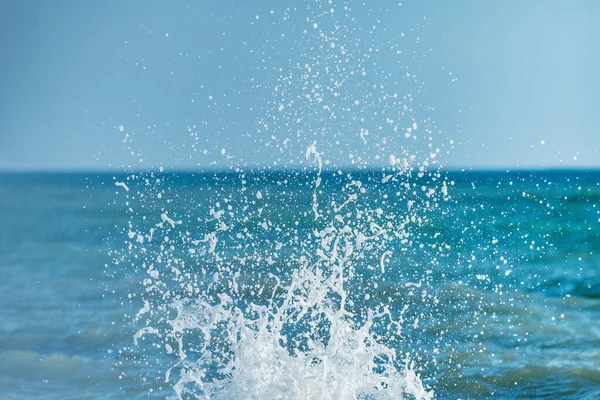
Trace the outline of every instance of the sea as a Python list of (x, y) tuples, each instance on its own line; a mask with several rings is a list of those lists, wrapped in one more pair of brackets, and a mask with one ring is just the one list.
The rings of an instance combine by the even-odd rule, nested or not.
[(459, 171), (453, 170), (304, 170), (155, 171), (0, 174), (0, 399), (144, 399), (148, 398), (291, 399), (600, 399), (600, 171), (572, 170)]

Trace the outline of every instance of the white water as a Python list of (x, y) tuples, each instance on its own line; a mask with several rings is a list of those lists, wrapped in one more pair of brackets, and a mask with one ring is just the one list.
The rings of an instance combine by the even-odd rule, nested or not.
[[(165, 381), (171, 385), (178, 399), (195, 398), (238, 399), (398, 399), (405, 398), (428, 399), (434, 394), (424, 387), (414, 370), (409, 354), (400, 354), (392, 342), (402, 342), (403, 315), (394, 315), (383, 301), (377, 305), (355, 304), (352, 298), (369, 300), (371, 288), (352, 286), (356, 266), (366, 258), (373, 259), (383, 276), (392, 256), (391, 243), (409, 238), (407, 227), (412, 224), (421, 225), (426, 219), (427, 207), (417, 208), (414, 200), (398, 202), (405, 207), (390, 214), (381, 209), (359, 210), (349, 206), (367, 192), (359, 181), (349, 179), (344, 188), (346, 199), (322, 201), (326, 204), (342, 203), (330, 208), (317, 208), (318, 200), (313, 204), (314, 218), (326, 223), (302, 243), (294, 245), (298, 250), (288, 258), (287, 267), (291, 271), (284, 283), (278, 275), (260, 268), (260, 264), (269, 265), (270, 257), (251, 267), (251, 257), (228, 259), (226, 248), (219, 238), (228, 231), (241, 231), (244, 218), (256, 216), (249, 211), (241, 217), (211, 210), (207, 219), (215, 223), (216, 231), (205, 235), (206, 240), (194, 240), (181, 221), (163, 224), (166, 219), (163, 213), (153, 235), (165, 243), (181, 243), (177, 246), (162, 245), (158, 262), (171, 266), (160, 273), (151, 265), (147, 270), (150, 279), (145, 280), (146, 292), (160, 292), (161, 298), (145, 302), (136, 317), (147, 324), (135, 336), (135, 343), (150, 340), (159, 348), (177, 359), (165, 374)], [(194, 248), (193, 256), (199, 254), (217, 259), (218, 270), (212, 278), (202, 276), (196, 266), (197, 274), (183, 273), (185, 263), (175, 255), (180, 249), (184, 254), (190, 245)], [(393, 172), (390, 181), (396, 184), (410, 172), (403, 169)], [(169, 286), (169, 282), (176, 282), (181, 290), (156, 289)], [(272, 251), (274, 257), (284, 244), (278, 243)], [(252, 203), (257, 196), (254, 191), (246, 198)], [(209, 285), (197, 284), (201, 279), (210, 279)], [(258, 283), (249, 285), (247, 281), (252, 276)]]
[[(197, 397), (271, 399), (355, 399), (359, 398), (398, 399), (409, 393), (418, 399), (428, 399), (432, 395), (425, 390), (407, 360), (399, 360), (395, 350), (376, 340), (371, 329), (374, 323), (385, 320), (393, 334), (401, 334), (401, 320), (395, 320), (384, 306), (369, 312), (368, 320), (360, 325), (351, 321), (352, 313), (346, 309), (347, 294), (344, 287), (355, 252), (356, 235), (352, 231), (331, 229), (320, 233), (321, 240), (334, 242), (329, 252), (320, 252), (320, 260), (312, 264), (307, 261), (296, 270), (289, 285), (282, 287), (277, 277), (272, 274), (271, 279), (277, 282), (271, 293), (284, 292), (280, 298), (272, 298), (267, 306), (251, 304), (244, 313), (226, 293), (219, 294), (219, 303), (212, 305), (201, 299), (176, 300), (172, 305), (177, 311), (177, 316), (168, 322), (173, 330), (167, 335), (177, 339), (177, 347), (171, 350), (179, 355), (180, 361), (173, 369), (179, 369), (179, 381), (173, 386), (179, 399), (190, 393)], [(201, 337), (203, 345), (198, 351), (203, 355), (199, 360), (189, 361), (182, 339), (190, 332)], [(295, 340), (305, 342), (302, 350), (294, 349), (286, 332), (304, 319), (313, 329), (290, 336)], [(211, 382), (206, 381), (206, 370), (212, 366), (225, 378)], [(222, 346), (228, 349), (222, 353), (210, 350)], [(316, 325), (325, 325), (325, 334), (321, 333)]]
[[(409, 150), (417, 140), (411, 93), (401, 98), (396, 92), (402, 81), (389, 82), (392, 75), (375, 67), (365, 69), (365, 61), (371, 57), (372, 48), (365, 48), (362, 40), (350, 38), (363, 30), (344, 5), (347, 27), (335, 20), (333, 9), (320, 10), (313, 16), (324, 23), (307, 21), (316, 33), (306, 40), (319, 44), (300, 56), (305, 60), (285, 66), (289, 71), (273, 66), (284, 86), (273, 81), (273, 96), (263, 118), (271, 124), (260, 123), (261, 129), (286, 132), (291, 123), (298, 133), (276, 145), (283, 152), (297, 158), (298, 147), (288, 149), (289, 140), (296, 140), (316, 175), (310, 186), (313, 234), (301, 241), (288, 226), (262, 218), (262, 212), (271, 206), (267, 189), (225, 195), (201, 219), (214, 224), (214, 231), (197, 234), (163, 208), (154, 227), (148, 232), (130, 231), (130, 237), (162, 240), (158, 257), (149, 257), (141, 239), (130, 247), (143, 255), (134, 262), (148, 272), (141, 297), (146, 301), (136, 318), (144, 326), (135, 336), (136, 345), (147, 341), (175, 360), (165, 373), (165, 381), (174, 389), (176, 399), (198, 398), (233, 399), (430, 399), (434, 394), (423, 386), (409, 353), (401, 353), (403, 314), (395, 315), (385, 303), (369, 304), (375, 283), (368, 288), (353, 285), (357, 265), (365, 260), (375, 260), (373, 269), (383, 276), (390, 270), (393, 243), (406, 243), (410, 236), (407, 228), (420, 226), (427, 221), (426, 214), (448, 195), (446, 184), (437, 173), (439, 148), (432, 148), (431, 129), (419, 123), (426, 155)], [(342, 137), (337, 130), (359, 132), (363, 154), (378, 153), (369, 160), (348, 153), (353, 165), (366, 166), (367, 162), (388, 159), (391, 166), (381, 176), (381, 185), (395, 185), (396, 197), (386, 208), (358, 209), (355, 202), (366, 193), (362, 182), (349, 178), (344, 186), (342, 198), (320, 198), (327, 151), (318, 149), (316, 137)], [(236, 231), (237, 238), (267, 244), (265, 256), (231, 256), (227, 248), (227, 236)], [(245, 223), (254, 218), (265, 233), (275, 229), (282, 242), (262, 241), (258, 233), (248, 234)], [(285, 274), (272, 273), (267, 267), (281, 260), (278, 251), (286, 247)], [(427, 176), (433, 179), (429, 186), (411, 186), (407, 179), (413, 176)], [(226, 199), (246, 196), (242, 208), (232, 210)], [(198, 264), (191, 267), (179, 253), (189, 255)], [(377, 86), (360, 81), (374, 75)], [(376, 113), (374, 97), (385, 103)], [(217, 269), (206, 274), (205, 262)], [(373, 132), (361, 125), (377, 127)], [(384, 80), (390, 91), (384, 92)], [(348, 139), (346, 149), (354, 145)]]

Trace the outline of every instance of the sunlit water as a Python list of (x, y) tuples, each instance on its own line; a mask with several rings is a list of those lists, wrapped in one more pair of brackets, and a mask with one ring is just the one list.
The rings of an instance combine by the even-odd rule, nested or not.
[[(420, 77), (422, 69), (440, 70), (451, 84), (457, 81), (443, 65), (428, 65), (431, 49), (419, 43), (424, 21), (404, 21), (407, 33), (380, 34), (400, 22), (387, 19), (389, 4), (372, 7), (366, 3), (303, 1), (292, 7), (278, 6), (249, 17), (240, 3), (228, 17), (231, 31), (214, 33), (227, 43), (202, 57), (191, 48), (177, 55), (187, 67), (180, 69), (167, 53), (148, 61), (148, 78), (161, 80), (165, 68), (195, 93), (175, 95), (193, 105), (194, 121), (186, 121), (174, 110), (173, 121), (145, 121), (143, 99), (133, 101), (141, 111), (114, 126), (120, 149), (107, 142), (122, 174), (5, 174), (0, 176), (2, 299), (0, 334), (0, 395), (9, 398), (331, 399), (532, 398), (598, 398), (600, 394), (600, 302), (599, 214), (600, 176), (597, 172), (447, 172), (444, 159), (455, 147), (451, 135), (436, 124), (435, 99), (443, 94)], [(159, 164), (202, 166), (208, 172), (186, 173), (144, 168), (146, 143), (160, 140)]]
[(436, 172), (423, 175), (397, 174), (383, 182), (387, 172), (323, 172), (316, 192), (317, 172), (120, 175), (45, 174), (0, 175), (2, 300), (0, 332), (0, 394), (6, 398), (163, 398), (168, 396), (230, 398), (459, 398), (597, 398), (600, 394), (600, 301), (599, 174), (595, 172)]

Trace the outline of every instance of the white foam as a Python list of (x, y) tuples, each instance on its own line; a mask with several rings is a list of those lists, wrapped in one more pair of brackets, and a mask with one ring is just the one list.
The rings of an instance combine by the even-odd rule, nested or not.
[[(251, 301), (242, 305), (229, 294), (240, 293), (239, 279), (245, 268), (229, 274), (231, 292), (197, 293), (188, 281), (182, 280), (182, 287), (187, 287), (188, 296), (176, 298), (154, 307), (146, 301), (136, 316), (163, 309), (162, 327), (149, 325), (135, 333), (134, 342), (139, 345), (143, 338), (155, 338), (167, 354), (178, 356), (178, 361), (165, 374), (176, 393), (176, 398), (257, 399), (398, 399), (410, 395), (417, 399), (430, 399), (433, 394), (425, 389), (408, 359), (400, 359), (396, 349), (378, 341), (373, 327), (385, 325), (390, 335), (400, 335), (402, 318), (393, 317), (387, 305), (381, 305), (369, 310), (366, 319), (358, 319), (348, 306), (348, 293), (344, 283), (353, 278), (355, 260), (363, 256), (365, 251), (373, 251), (373, 247), (383, 249), (380, 258), (381, 275), (385, 274), (392, 252), (385, 249), (385, 212), (378, 208), (369, 212), (372, 216), (362, 228), (351, 229), (336, 212), (326, 215), (332, 220), (322, 229), (314, 232), (316, 247), (314, 257), (304, 253), (294, 264), (290, 281), (285, 283), (271, 273), (258, 291), (271, 299), (268, 303)], [(208, 254), (214, 253), (218, 240), (218, 230), (193, 243), (197, 246), (208, 242)], [(346, 185), (349, 202), (357, 196), (351, 191), (363, 192), (361, 182), (353, 181)], [(297, 329), (301, 322), (316, 326), (328, 326), (325, 336), (316, 329)], [(212, 220), (219, 221), (226, 215), (211, 209)], [(214, 282), (221, 281), (226, 269), (214, 274)], [(163, 221), (174, 227), (175, 221), (163, 214)], [(159, 277), (155, 268), (148, 272), (155, 281)], [(317, 152), (313, 143), (306, 154), (313, 155)], [(290, 345), (295, 342), (304, 344), (302, 349)], [(368, 301), (372, 296), (366, 291), (362, 297)], [(421, 283), (409, 283), (405, 286), (421, 287)], [(418, 320), (413, 320), (413, 326), (418, 327)], [(265, 262), (273, 264), (270, 256)]]

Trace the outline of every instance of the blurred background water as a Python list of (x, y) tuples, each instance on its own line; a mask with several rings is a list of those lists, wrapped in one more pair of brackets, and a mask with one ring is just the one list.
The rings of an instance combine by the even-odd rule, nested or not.
[[(403, 339), (396, 344), (399, 352), (410, 353), (420, 378), (440, 398), (552, 398), (595, 399), (600, 397), (600, 172), (558, 170), (509, 172), (446, 172), (450, 198), (431, 213), (429, 223), (413, 231), (410, 245), (396, 244), (385, 272), (385, 282), (367, 298), (356, 298), (356, 307), (383, 302), (404, 313)], [(2, 173), (0, 181), (0, 399), (109, 399), (158, 398), (173, 394), (169, 383), (164, 383), (164, 373), (174, 359), (155, 353), (150, 357), (137, 354), (132, 338), (138, 327), (133, 317), (143, 305), (138, 296), (143, 278), (134, 262), (115, 256), (127, 253), (127, 233), (134, 224), (143, 224), (146, 216), (160, 220), (161, 205), (153, 202), (140, 203), (140, 197), (161, 193), (172, 213), (186, 220), (186, 229), (202, 234), (202, 226), (192, 226), (198, 210), (208, 210), (218, 196), (227, 193), (232, 204), (248, 190), (270, 200), (264, 219), (280, 227), (298, 221), (297, 235), (310, 235), (314, 228), (310, 218), (300, 217), (312, 210), (312, 181), (299, 172), (239, 174), (231, 173), (157, 173), (150, 176), (161, 184), (141, 191), (148, 181), (122, 174), (54, 173)], [(403, 189), (393, 183), (381, 186), (381, 171), (324, 173), (321, 191), (333, 194), (342, 191), (341, 177), (348, 175), (373, 189), (352, 206), (355, 210), (380, 204)], [(353, 284), (360, 286), (382, 272), (364, 268)], [(246, 252), (233, 239), (224, 245), (234, 254)], [(260, 246), (271, 239), (265, 236), (253, 243), (251, 250), (260, 252)], [(272, 272), (285, 276), (285, 264), (273, 263)], [(123, 188), (114, 183), (127, 182), (129, 195), (125, 200)], [(247, 265), (249, 278), (259, 266)], [(201, 269), (209, 265), (195, 264), (187, 267)], [(251, 221), (246, 224), (250, 230), (259, 228)]]

